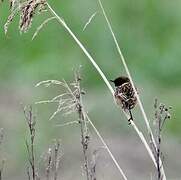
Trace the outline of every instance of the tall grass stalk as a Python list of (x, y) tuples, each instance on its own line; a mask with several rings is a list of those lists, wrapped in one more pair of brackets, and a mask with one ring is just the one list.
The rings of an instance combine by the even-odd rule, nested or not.
[(88, 121), (93, 128), (99, 138), (104, 146), (105, 150), (106, 149), (114, 163), (119, 170), (125, 180), (127, 180), (127, 178), (123, 171), (120, 167), (118, 163), (114, 157), (111, 151), (101, 135), (91, 120), (88, 115), (89, 114), (85, 114), (86, 117)]
[[(126, 72), (129, 78), (136, 95), (140, 109), (142, 113), (144, 120), (146, 124), (147, 129), (150, 137), (153, 142), (153, 143), (156, 148), (156, 142), (154, 138), (153, 133), (150, 126), (149, 121), (145, 112), (143, 105), (139, 96), (134, 85), (134, 83), (129, 70), (124, 57), (119, 45), (116, 37), (113, 30), (110, 22), (107, 16), (102, 3), (101, 0), (98, 0), (100, 6), (107, 24), (112, 36), (118, 52), (120, 56), (122, 62)], [(164, 173), (163, 165), (162, 168), (163, 180), (166, 180), (165, 171)], [(154, 164), (156, 165), (156, 160), (154, 160)], [(162, 162), (160, 158), (160, 162), (162, 165)], [(152, 155), (150, 154), (151, 158), (153, 155), (152, 153)]]
[(49, 4), (48, 2), (47, 5), (47, 6), (50, 11), (57, 19), (59, 23), (63, 26), (76, 42), (82, 50), (84, 53), (88, 58), (91, 62), (95, 68), (99, 73), (104, 81), (108, 87), (112, 94), (113, 96), (114, 92), (114, 91), (112, 87), (104, 74), (95, 61), (83, 45), (73, 32), (71, 30), (65, 22), (52, 8)]
[[(104, 81), (112, 94), (114, 97), (114, 91), (112, 87), (104, 74), (100, 68), (92, 57), (80, 41), (76, 36), (71, 30), (65, 22), (52, 8), (48, 2), (47, 5), (47, 6), (51, 14), (53, 14), (57, 19), (57, 20), (66, 30), (72, 37), (84, 53), (88, 58), (93, 65), (101, 76)], [(156, 161), (150, 148), (145, 138), (141, 132), (133, 121), (131, 121), (131, 124), (143, 143), (150, 156), (153, 161), (154, 165), (156, 165)], [(106, 19), (109, 24), (109, 28), (111, 28), (111, 32), (113, 36), (116, 43), (117, 49), (118, 49), (122, 59), (123, 59), (124, 65), (128, 74), (128, 77), (131, 77), (129, 71), (119, 46), (115, 36), (112, 30), (112, 28), (105, 13), (104, 9), (102, 5), (101, 1), (99, 1), (101, 4), (102, 9), (104, 13)], [(141, 102), (139, 97), (137, 93), (136, 94), (138, 98), (139, 105), (141, 104), (142, 109), (141, 107), (142, 112), (144, 115), (145, 123), (146, 121), (149, 128), (149, 133), (150, 131), (152, 136), (153, 136), (152, 133), (147, 117), (145, 113)], [(163, 167), (162, 170), (164, 179), (162, 180), (166, 180), (166, 176), (165, 175)], [(123, 171), (122, 170), (120, 171), (120, 166), (118, 164), (117, 168), (119, 166), (119, 168), (118, 168), (120, 172), (122, 174)], [(133, 82), (132, 78), (130, 78), (132, 85), (133, 83)], [(128, 118), (127, 114), (125, 113), (124, 113), (126, 116)], [(135, 88), (133, 84), (133, 86), (135, 91)], [(153, 137), (151, 138), (154, 139)], [(154, 140), (152, 141), (155, 142)], [(146, 120), (145, 118), (146, 116)]]

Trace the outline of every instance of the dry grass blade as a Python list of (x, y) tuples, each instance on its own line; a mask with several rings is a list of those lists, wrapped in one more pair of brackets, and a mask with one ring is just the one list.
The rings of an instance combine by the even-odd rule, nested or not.
[(63, 85), (64, 83), (60, 81), (54, 80), (44, 80), (46, 81), (42, 81), (36, 84), (35, 87), (37, 87), (43, 85), (46, 87), (49, 87), (51, 85)]
[(98, 72), (109, 89), (111, 92), (113, 96), (114, 92), (114, 91), (112, 87), (104, 74), (98, 65), (86, 49), (83, 45), (71, 30), (62, 18), (59, 16), (58, 15), (52, 8), (49, 3), (45, 3), (47, 4), (47, 8), (49, 9), (50, 13), (54, 15), (57, 19), (57, 20), (67, 31), (75, 41), (82, 50), (84, 53), (88, 58)]
[(57, 124), (56, 127), (62, 127), (71, 125), (75, 124), (79, 124), (79, 122), (77, 121), (72, 121), (65, 123), (61, 124)]
[(89, 114), (85, 114), (86, 117), (88, 121), (93, 128), (99, 138), (104, 146), (104, 147), (107, 151), (114, 163), (117, 168), (124, 179), (124, 180), (128, 180), (124, 172), (120, 166), (119, 165), (111, 151), (101, 135), (91, 120), (88, 115)]
[(92, 21), (95, 16), (96, 16), (97, 12), (93, 13), (86, 23), (83, 28), (83, 30), (84, 32), (87, 27)]
[(58, 85), (66, 92), (61, 94), (60, 94), (54, 97), (50, 100), (36, 102), (35, 104), (48, 103), (57, 103), (58, 105), (56, 110), (51, 116), (49, 119), (50, 120), (52, 120), (58, 113), (63, 112), (64, 115), (67, 115), (73, 112), (75, 112), (77, 100), (76, 102), (76, 89), (72, 90), (65, 80), (64, 81), (50, 80), (45, 80), (47, 81), (42, 81), (37, 84), (36, 87), (41, 86), (39, 85), (44, 85), (45, 87), (49, 87), (51, 85)]
[(10, 15), (9, 15), (7, 20), (5, 24), (4, 25), (4, 31), (6, 35), (8, 31), (8, 29), (9, 27), (14, 18), (19, 11), (20, 7), (17, 8), (10, 13)]
[(33, 35), (32, 39), (33, 41), (38, 34), (41, 29), (50, 21), (56, 18), (57, 17), (52, 17), (48, 18), (38, 27)]

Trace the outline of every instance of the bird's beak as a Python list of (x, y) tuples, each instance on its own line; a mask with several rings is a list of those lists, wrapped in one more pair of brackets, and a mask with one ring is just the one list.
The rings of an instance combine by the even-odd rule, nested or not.
[(109, 80), (109, 81), (114, 83), (114, 80)]

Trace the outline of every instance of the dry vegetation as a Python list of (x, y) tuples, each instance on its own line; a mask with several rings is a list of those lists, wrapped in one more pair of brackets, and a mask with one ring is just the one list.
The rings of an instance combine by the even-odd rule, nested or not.
[[(84, 160), (83, 165), (84, 169), (85, 179), (90, 180), (96, 180), (96, 158), (98, 150), (94, 150), (92, 154), (89, 151), (89, 147), (90, 141), (95, 141), (90, 137), (89, 126), (90, 126), (94, 129), (98, 137), (104, 146), (114, 163), (120, 173), (120, 177), (117, 178), (126, 180), (129, 179), (121, 168), (111, 152), (110, 149), (90, 119), (85, 109), (82, 99), (82, 96), (86, 94), (81, 87), (81, 81), (82, 79), (78, 70), (75, 74), (73, 83), (68, 84), (66, 81), (50, 80), (42, 81), (35, 86), (45, 85), (47, 87), (53, 85), (57, 85), (64, 90), (64, 93), (56, 96), (52, 99), (46, 101), (36, 102), (39, 103), (57, 103), (57, 108), (50, 118), (51, 119), (55, 117), (59, 113), (66, 115), (73, 113), (75, 114), (75, 120), (59, 126), (63, 126), (73, 124), (78, 124), (80, 127), (80, 131), (82, 154)], [(98, 0), (99, 4), (108, 26), (125, 69), (130, 80), (138, 100), (138, 104), (143, 115), (143, 118), (146, 124), (147, 134), (145, 135), (140, 131), (135, 123), (132, 119), (130, 123), (132, 128), (137, 134), (142, 142), (155, 166), (155, 171), (157, 175), (156, 180), (166, 180), (166, 177), (162, 160), (161, 145), (161, 133), (166, 120), (170, 118), (169, 108), (162, 104), (155, 102), (155, 127), (156, 131), (155, 136), (151, 128), (139, 96), (136, 90), (128, 68), (110, 23), (100, 0)], [(18, 14), (20, 18), (19, 25), (20, 32), (27, 32), (31, 26), (34, 16), (39, 14), (39, 12), (43, 13), (45, 10), (50, 12), (50, 17), (43, 22), (37, 29), (37, 30), (33, 36), (33, 40), (37, 36), (41, 28), (43, 28), (45, 24), (54, 19), (63, 26), (87, 57), (104, 81), (112, 94), (114, 96), (114, 90), (101, 69), (93, 58), (88, 52), (63, 19), (57, 14), (46, 0), (28, 0), (26, 1), (10, 0), (10, 14), (4, 27), (5, 34), (7, 32), (9, 27), (15, 16)], [(52, 147), (48, 149), (44, 162), (45, 171), (43, 175), (40, 175), (39, 170), (40, 167), (37, 166), (37, 158), (35, 155), (36, 147), (35, 143), (36, 133), (36, 123), (32, 107), (25, 108), (24, 113), (26, 121), (28, 126), (30, 138), (26, 143), (29, 166), (27, 170), (28, 179), (36, 180), (44, 178), (48, 179), (59, 179), (58, 174), (59, 168), (61, 161), (61, 146), (60, 141), (55, 141)], [(0, 169), (0, 179), (2, 179), (3, 166), (4, 160)], [(84, 27), (85, 29), (95, 15), (94, 13)], [(123, 111), (122, 111), (126, 116), (129, 120), (129, 115)], [(0, 144), (1, 144), (2, 135), (1, 135)], [(148, 142), (146, 137), (150, 138)]]

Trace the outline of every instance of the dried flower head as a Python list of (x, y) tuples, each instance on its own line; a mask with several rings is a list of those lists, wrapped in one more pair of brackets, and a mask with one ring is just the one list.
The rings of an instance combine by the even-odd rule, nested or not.
[(155, 120), (154, 124), (156, 125), (159, 124), (159, 131), (161, 131), (162, 130), (166, 120), (170, 119), (171, 118), (171, 114), (170, 113), (171, 107), (167, 107), (165, 104), (161, 103), (160, 104), (156, 98), (155, 101), (154, 105), (155, 111)]
[(7, 33), (9, 25), (10, 25), (16, 15), (16, 14), (20, 14), (19, 26), (20, 32), (25, 32), (31, 27), (32, 21), (34, 16), (37, 11), (37, 10), (41, 12), (42, 10), (46, 9), (46, 0), (28, 0), (21, 2), (18, 0), (10, 0), (10, 15), (9, 15), (7, 20), (4, 26), (5, 35)]
[(45, 7), (45, 0), (30, 0), (28, 1), (27, 2), (27, 3), (22, 5), (20, 9), (20, 18), (19, 27), (21, 32), (25, 32), (30, 28), (32, 23), (33, 17), (38, 7), (40, 11)]
[(36, 102), (36, 104), (47, 103), (57, 103), (58, 105), (57, 109), (50, 118), (50, 120), (54, 118), (58, 113), (63, 112), (64, 115), (66, 115), (70, 114), (74, 112), (78, 112), (80, 110), (80, 106), (81, 106), (79, 101), (80, 93), (83, 94), (85, 94), (85, 92), (79, 89), (79, 83), (80, 79), (76, 78), (75, 77), (75, 81), (69, 85), (65, 80), (61, 81), (53, 80), (48, 80), (39, 82), (36, 86), (37, 87), (41, 85), (43, 85), (46, 87), (48, 87), (52, 85), (58, 85), (62, 87), (62, 90), (63, 88), (65, 92), (56, 96), (49, 100)]

